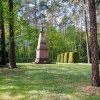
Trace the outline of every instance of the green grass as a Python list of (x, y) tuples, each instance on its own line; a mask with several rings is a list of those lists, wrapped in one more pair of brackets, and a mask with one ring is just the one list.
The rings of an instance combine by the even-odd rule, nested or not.
[(83, 64), (44, 64), (45, 65), (39, 64), (17, 64), (18, 68), (16, 69), (0, 68), (0, 100), (100, 100), (100, 88), (92, 87), (91, 86), (91, 65)]

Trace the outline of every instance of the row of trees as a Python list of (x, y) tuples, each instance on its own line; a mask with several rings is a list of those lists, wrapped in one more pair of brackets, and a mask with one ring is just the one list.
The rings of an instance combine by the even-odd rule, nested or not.
[[(13, 6), (13, 1), (11, 0), (8, 1), (9, 11), (8, 9), (9, 13), (9, 45), (10, 47), (9, 50), (10, 48), (9, 52), (10, 50), (9, 57), (9, 63), (10, 61), (9, 67), (12, 68), (16, 68), (15, 52), (14, 35), (14, 21)], [(3, 6), (3, 2), (4, 1), (0, 0), (0, 25), (1, 39), (1, 63), (2, 65), (6, 65), (7, 61), (6, 63), (7, 59), (6, 61), (6, 56), (5, 41), (5, 34), (4, 25), (4, 21)]]
[[(90, 55), (89, 44), (90, 46), (89, 35), (92, 36), (91, 37), (91, 46), (92, 76), (93, 74), (92, 81), (92, 85), (95, 86), (99, 86), (99, 63), (98, 50), (97, 31), (96, 12), (97, 10), (97, 19), (99, 18), (98, 15), (99, 17), (98, 11), (99, 13), (98, 7), (99, 3), (98, 0), (94, 1), (95, 0), (89, 0), (88, 2), (89, 6), (85, 0), (77, 0), (70, 2), (67, 0), (40, 0), (42, 1), (34, 0), (35, 1), (27, 0), (12, 0), (6, 1), (0, 0), (0, 25), (1, 45), (0, 49), (1, 53), (1, 64), (4, 65), (6, 64), (6, 51), (9, 52), (9, 60), (10, 64), (9, 67), (12, 68), (16, 68), (16, 61), (20, 58), (26, 58), (31, 57), (34, 61), (35, 57), (35, 51), (37, 44), (39, 27), (41, 21), (43, 21), (46, 32), (47, 44), (49, 51), (50, 59), (56, 59), (56, 55), (63, 52), (70, 51), (78, 51), (80, 55), (81, 59), (81, 61), (85, 62), (87, 56), (88, 60), (87, 58), (88, 63), (90, 63)], [(89, 34), (88, 29), (88, 20), (90, 19), (90, 30), (90, 34)], [(88, 13), (89, 15), (90, 13), (90, 18), (88, 17)], [(87, 10), (87, 9), (89, 9), (89, 14)], [(99, 27), (99, 22), (98, 25)], [(85, 38), (86, 35), (86, 40)], [(87, 55), (86, 53), (87, 50)]]

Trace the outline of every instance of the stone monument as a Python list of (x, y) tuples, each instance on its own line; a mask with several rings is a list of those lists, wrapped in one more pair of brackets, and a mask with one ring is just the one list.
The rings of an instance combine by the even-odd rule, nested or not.
[(42, 64), (50, 62), (48, 60), (48, 50), (46, 44), (45, 33), (43, 29), (44, 29), (43, 24), (42, 22), (42, 28), (39, 35), (38, 43), (36, 51), (36, 56), (35, 63), (38, 64)]

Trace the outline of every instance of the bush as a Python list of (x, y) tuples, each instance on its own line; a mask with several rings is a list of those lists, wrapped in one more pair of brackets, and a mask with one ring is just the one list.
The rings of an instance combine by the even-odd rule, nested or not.
[(59, 55), (61, 54), (57, 55), (57, 62), (60, 62), (61, 55)]
[(61, 55), (61, 57), (60, 62), (63, 63), (64, 61), (64, 53), (63, 53), (59, 55)]
[(30, 63), (34, 61), (36, 61), (32, 58), (16, 58), (16, 62), (19, 63)]
[(64, 55), (64, 63), (68, 63), (69, 53), (70, 52), (65, 52)]
[(69, 55), (68, 63), (78, 63), (79, 61), (79, 56), (77, 52), (70, 52)]

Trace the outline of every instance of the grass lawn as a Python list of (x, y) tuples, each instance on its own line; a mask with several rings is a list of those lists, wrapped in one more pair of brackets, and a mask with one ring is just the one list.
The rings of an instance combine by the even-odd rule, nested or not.
[(91, 65), (83, 64), (44, 64), (45, 65), (39, 64), (17, 64), (18, 68), (16, 69), (0, 68), (0, 100), (100, 100), (100, 88), (92, 87), (91, 84)]

